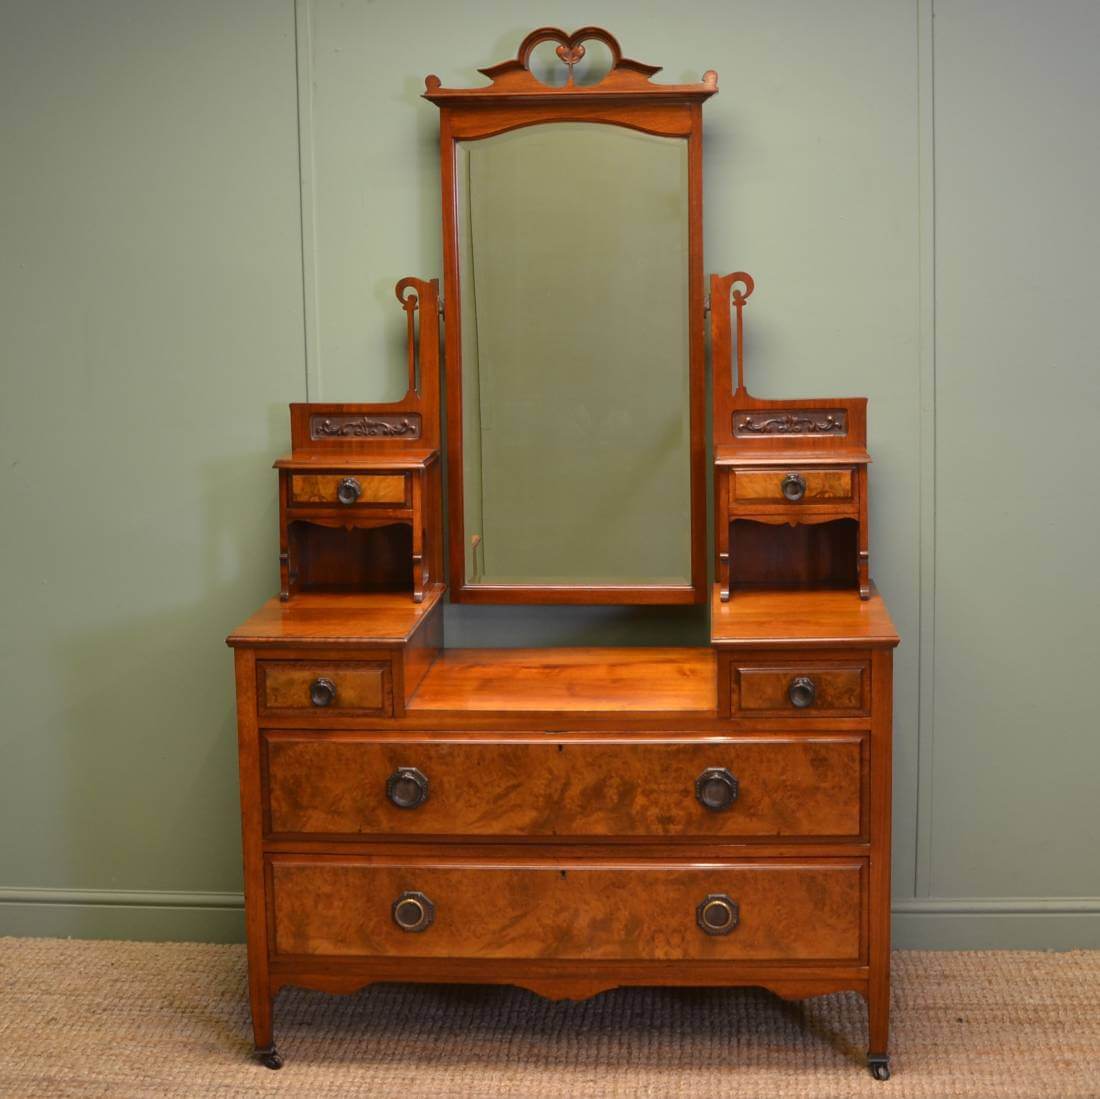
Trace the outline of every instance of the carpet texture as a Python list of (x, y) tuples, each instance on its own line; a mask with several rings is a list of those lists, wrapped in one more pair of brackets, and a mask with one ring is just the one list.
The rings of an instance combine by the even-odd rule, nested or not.
[(833, 1097), (1015, 1099), (1100, 1097), (1100, 952), (895, 953), (892, 1081), (875, 1083), (864, 1067), (865, 1015), (862, 999), (846, 993), (789, 1004), (758, 990), (620, 989), (581, 1003), (550, 1003), (522, 990), (489, 987), (377, 985), (347, 998), (286, 989), (276, 1003), (276, 1038), (286, 1066), (276, 1073), (251, 1062), (244, 949), (236, 946), (0, 939), (0, 1095), (20, 1099), (73, 1096), (221, 1096), (524, 1097), (653, 1097), (657, 1099), (829, 1099)]

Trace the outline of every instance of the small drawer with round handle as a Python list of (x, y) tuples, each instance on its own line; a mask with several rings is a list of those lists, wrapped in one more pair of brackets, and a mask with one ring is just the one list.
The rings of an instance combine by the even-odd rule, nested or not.
[(288, 714), (322, 720), (333, 714), (348, 716), (387, 716), (392, 714), (391, 666), (388, 661), (355, 661), (318, 663), (303, 661), (261, 661), (257, 663), (259, 705), (261, 714), (271, 715)]
[(743, 663), (735, 660), (731, 665), (731, 712), (733, 716), (771, 717), (775, 716), (832, 717), (866, 716), (870, 713), (870, 678), (868, 661), (825, 661), (811, 659), (791, 662)]
[(314, 474), (294, 473), (289, 474), (288, 503), (292, 506), (329, 506), (351, 510), (374, 507), (402, 508), (409, 506), (408, 479), (405, 473), (389, 473), (383, 474), (356, 472), (351, 473), (330, 472)]
[(370, 857), (270, 855), (274, 956), (560, 959), (857, 962), (864, 956), (861, 926), (866, 865), (862, 859), (814, 858), (780, 861), (738, 861), (707, 856), (675, 862), (627, 857), (603, 863), (466, 855), (460, 859), (414, 852)]
[(269, 837), (315, 836), (341, 840), (368, 836), (454, 838), (650, 837), (681, 841), (697, 838), (785, 839), (858, 838), (864, 834), (866, 733), (772, 736), (640, 739), (578, 737), (561, 739), (433, 734), (356, 733), (328, 736), (320, 732), (264, 730), (265, 816)]
[(850, 467), (831, 469), (806, 469), (794, 467), (787, 469), (734, 469), (730, 476), (730, 507), (739, 510), (756, 505), (835, 505), (844, 506), (852, 503), (855, 486), (855, 470)]

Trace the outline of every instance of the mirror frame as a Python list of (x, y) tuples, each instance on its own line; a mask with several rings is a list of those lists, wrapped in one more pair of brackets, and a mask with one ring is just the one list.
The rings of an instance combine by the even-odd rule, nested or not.
[[(424, 97), (439, 107), (444, 289), (448, 551), (451, 602), (459, 603), (534, 604), (702, 604), (707, 597), (705, 310), (702, 233), (702, 103), (717, 92), (717, 73), (708, 70), (699, 84), (659, 85), (649, 80), (661, 68), (623, 58), (618, 42), (603, 28), (586, 27), (571, 33), (545, 26), (526, 35), (515, 58), (479, 71), (493, 82), (480, 88), (446, 89), (435, 74), (427, 76)], [(552, 122), (586, 122), (626, 127), (656, 136), (681, 138), (687, 142), (689, 242), (688, 293), (689, 327), (690, 583), (679, 585), (469, 584), (465, 572), (462, 425), (461, 298), (456, 176), (458, 142), (490, 137), (518, 128)], [(556, 54), (568, 71), (565, 85), (551, 86), (540, 82), (529, 70), (532, 49), (546, 41), (558, 42)], [(583, 58), (585, 41), (599, 41), (609, 49), (612, 67), (597, 84), (575, 84), (573, 68)]]

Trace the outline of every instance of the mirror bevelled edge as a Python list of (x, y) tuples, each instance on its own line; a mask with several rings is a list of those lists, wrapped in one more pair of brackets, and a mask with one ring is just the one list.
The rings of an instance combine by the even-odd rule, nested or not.
[[(425, 97), (440, 109), (440, 132), (447, 400), (445, 409), (448, 467), (448, 558), (451, 598), (454, 602), (535, 604), (703, 604), (707, 587), (704, 302), (702, 254), (702, 103), (717, 91), (717, 74), (708, 71), (699, 84), (664, 85), (651, 82), (659, 68), (624, 58), (616, 40), (601, 28), (587, 27), (570, 34), (555, 28), (540, 28), (524, 38), (515, 59), (480, 70), (492, 83), (479, 88), (444, 89), (436, 76), (427, 77)], [(687, 329), (689, 457), (690, 575), (686, 582), (624, 583), (467, 583), (463, 459), (462, 285), (458, 191), (459, 144), (549, 122), (596, 123), (684, 141), (687, 152)], [(564, 84), (543, 85), (528, 68), (532, 50), (546, 42), (557, 43), (556, 54), (567, 71)], [(612, 59), (609, 71), (597, 83), (582, 83), (573, 77), (585, 54), (584, 42), (600, 42)], [(623, 280), (638, 279), (639, 271), (622, 271)], [(594, 479), (601, 475), (597, 467), (589, 472)]]

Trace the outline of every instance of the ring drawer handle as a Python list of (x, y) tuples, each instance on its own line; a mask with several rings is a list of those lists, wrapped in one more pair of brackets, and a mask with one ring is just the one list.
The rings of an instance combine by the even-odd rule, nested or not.
[(360, 482), (355, 477), (346, 477), (340, 481), (337, 490), (337, 497), (340, 503), (344, 505), (350, 505), (355, 503), (360, 497), (362, 490)]
[(695, 797), (708, 810), (718, 812), (729, 809), (737, 799), (739, 792), (739, 784), (737, 778), (726, 768), (707, 768), (698, 777), (695, 784)]
[(797, 676), (791, 680), (788, 689), (788, 697), (791, 704), (797, 708), (806, 708), (812, 706), (816, 699), (816, 686), (812, 678), (808, 676)]
[(310, 684), (310, 702), (317, 707), (327, 707), (335, 701), (337, 692), (335, 683), (327, 677), (319, 677)]
[(806, 489), (806, 483), (804, 478), (798, 473), (788, 473), (783, 479), (781, 483), (781, 489), (782, 493), (787, 500), (793, 502), (798, 502), (804, 497)]
[(394, 921), (404, 932), (421, 932), (428, 928), (434, 920), (435, 910), (434, 904), (425, 894), (415, 891), (405, 891), (395, 900), (392, 907), (392, 914)]
[(696, 912), (697, 924), (707, 935), (727, 935), (735, 929), (739, 922), (739, 905), (726, 894), (709, 894), (698, 904)]
[(396, 807), (404, 809), (413, 809), (427, 801), (429, 796), (429, 783), (425, 774), (415, 767), (400, 767), (387, 778), (386, 793), (388, 798)]

